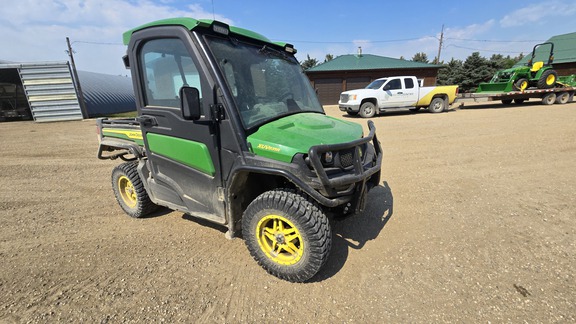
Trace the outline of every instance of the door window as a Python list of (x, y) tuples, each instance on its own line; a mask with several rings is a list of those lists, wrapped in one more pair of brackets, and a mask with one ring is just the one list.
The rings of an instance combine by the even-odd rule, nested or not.
[(388, 84), (385, 85), (383, 90), (397, 90), (402, 89), (401, 80), (399, 79), (391, 79)]
[(404, 82), (405, 86), (406, 89), (410, 89), (414, 88), (414, 83), (413, 79), (409, 78), (404, 78)]
[(141, 65), (142, 83), (145, 105), (147, 106), (180, 107), (180, 100), (179, 96), (180, 88), (184, 85), (197, 88), (202, 96), (200, 76), (197, 68), (182, 41), (174, 38), (175, 39), (161, 39), (151, 40), (145, 43), (142, 47), (139, 56), (139, 61)]

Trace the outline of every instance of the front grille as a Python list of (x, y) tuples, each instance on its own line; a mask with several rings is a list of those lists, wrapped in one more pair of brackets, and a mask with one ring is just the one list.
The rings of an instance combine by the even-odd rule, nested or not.
[(353, 151), (349, 150), (347, 151), (341, 151), (339, 155), (341, 168), (342, 167), (345, 168), (352, 166), (354, 162), (354, 158)]
[(340, 100), (342, 103), (346, 103), (348, 100), (348, 95), (346, 94), (341, 94), (340, 96)]

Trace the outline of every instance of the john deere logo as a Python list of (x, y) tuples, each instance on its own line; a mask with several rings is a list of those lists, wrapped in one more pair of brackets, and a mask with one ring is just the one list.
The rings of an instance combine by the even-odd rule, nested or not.
[(269, 151), (278, 152), (280, 151), (280, 148), (269, 146), (271, 145), (262, 144), (258, 144), (257, 148), (260, 149)]

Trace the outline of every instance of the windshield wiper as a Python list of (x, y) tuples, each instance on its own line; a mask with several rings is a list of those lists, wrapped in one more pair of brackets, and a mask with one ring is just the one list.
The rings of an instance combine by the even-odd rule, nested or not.
[(297, 63), (293, 60), (293, 57), (283, 52), (273, 48), (269, 47), (265, 45), (260, 49), (257, 51), (260, 53), (270, 54), (274, 56), (282, 59), (290, 63), (295, 64)]

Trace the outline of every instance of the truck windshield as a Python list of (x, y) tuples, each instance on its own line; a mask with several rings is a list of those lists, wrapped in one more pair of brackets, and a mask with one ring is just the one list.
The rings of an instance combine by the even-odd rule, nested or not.
[(380, 88), (387, 80), (388, 79), (379, 79), (372, 82), (368, 85), (367, 85), (365, 89), (371, 89), (376, 90)]
[(323, 113), (323, 109), (318, 100), (315, 93), (297, 61), (292, 55), (268, 46), (257, 46), (233, 40), (214, 37), (208, 37), (207, 40), (213, 54), (228, 84), (229, 89), (235, 101), (245, 128), (250, 129), (287, 115), (303, 112), (316, 112)]

